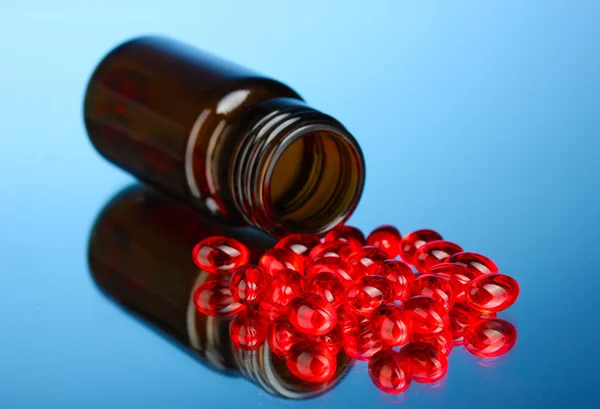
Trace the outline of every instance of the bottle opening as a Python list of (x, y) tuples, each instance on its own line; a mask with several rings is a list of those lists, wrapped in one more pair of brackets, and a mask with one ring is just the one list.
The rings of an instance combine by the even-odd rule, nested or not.
[(319, 233), (327, 231), (342, 221), (351, 213), (358, 202), (362, 189), (364, 174), (363, 167), (360, 155), (353, 144), (349, 143), (348, 137), (329, 129), (315, 129), (297, 130), (289, 139), (289, 143), (283, 144), (275, 154), (273, 164), (267, 172), (267, 184), (269, 192), (270, 208), (277, 220), (289, 231)]

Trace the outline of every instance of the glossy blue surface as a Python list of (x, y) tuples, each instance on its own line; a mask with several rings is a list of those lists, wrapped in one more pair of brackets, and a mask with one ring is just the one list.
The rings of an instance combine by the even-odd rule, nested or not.
[[(0, 408), (84, 408), (309, 407), (315, 408), (386, 407), (402, 401), (405, 408), (598, 408), (598, 318), (600, 221), (600, 2), (577, 1), (431, 2), (376, 1), (361, 6), (351, 1), (254, 2), (131, 1), (95, 2), (3, 2), (0, 13), (0, 91), (2, 200), (0, 204), (0, 291)], [(271, 396), (243, 378), (230, 379), (213, 373), (104, 298), (94, 285), (87, 270), (86, 247), (91, 224), (108, 199), (133, 179), (101, 159), (88, 142), (82, 122), (82, 101), (85, 84), (98, 60), (121, 40), (151, 32), (174, 37), (280, 79), (296, 88), (312, 105), (340, 119), (359, 140), (367, 159), (367, 190), (351, 223), (367, 231), (382, 223), (395, 224), (404, 232), (429, 226), (467, 249), (488, 255), (521, 284), (522, 296), (505, 316), (518, 326), (519, 341), (514, 350), (490, 367), (483, 367), (463, 350), (452, 353), (448, 378), (436, 387), (415, 384), (401, 397), (384, 396), (370, 383), (365, 364), (357, 365), (336, 390), (310, 401), (284, 401)]]

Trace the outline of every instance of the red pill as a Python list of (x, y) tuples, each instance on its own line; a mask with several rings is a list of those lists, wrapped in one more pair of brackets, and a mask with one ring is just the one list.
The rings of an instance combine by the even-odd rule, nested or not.
[(293, 270), (303, 273), (303, 262), (295, 253), (290, 250), (282, 248), (273, 248), (266, 251), (261, 257), (259, 261), (260, 266), (268, 275), (275, 276), (282, 270), (287, 268)]
[(449, 263), (453, 263), (465, 266), (470, 271), (477, 277), (488, 274), (493, 274), (499, 272), (497, 265), (489, 258), (479, 254), (471, 252), (461, 252), (453, 255), (447, 260)]
[(325, 242), (318, 245), (313, 248), (310, 252), (308, 258), (312, 261), (308, 264), (313, 264), (323, 258), (328, 257), (338, 257), (342, 259), (346, 260), (354, 250), (353, 250), (348, 243), (341, 241), (334, 242)]
[(413, 342), (421, 342), (429, 344), (433, 346), (439, 350), (445, 355), (449, 355), (453, 348), (453, 337), (452, 333), (449, 329), (445, 329), (437, 334), (431, 335), (413, 334), (412, 339)]
[(260, 314), (268, 320), (272, 321), (282, 316), (286, 312), (284, 306), (275, 305), (269, 301), (263, 299), (259, 301), (257, 310), (259, 314)]
[(475, 273), (463, 265), (452, 263), (442, 263), (432, 267), (432, 268), (428, 270), (427, 274), (432, 274), (448, 280), (453, 290), (455, 297), (455, 302), (464, 302), (465, 294), (465, 290), (468, 284), (476, 278)]
[(410, 360), (406, 357), (395, 351), (391, 350), (382, 350), (373, 355), (369, 362), (368, 370), (370, 378), (375, 386), (382, 391), (389, 394), (399, 394), (406, 390), (411, 385), (411, 367)]
[(410, 340), (411, 332), (411, 327), (412, 323), (410, 315), (401, 307), (395, 304), (384, 304), (376, 309), (370, 316), (370, 323), (372, 332), (381, 340), (384, 345), (393, 347), (403, 345)]
[(275, 246), (277, 248), (282, 248), (290, 250), (303, 259), (307, 257), (313, 248), (321, 243), (319, 237), (309, 234), (301, 234), (293, 234), (285, 237), (280, 240)]
[(324, 335), (331, 331), (337, 324), (337, 314), (333, 306), (324, 298), (315, 294), (306, 293), (295, 297), (291, 300), (288, 306), (288, 317), (292, 325), (299, 331), (308, 335)]
[(405, 310), (409, 312), (409, 315), (412, 319), (412, 332), (426, 335), (435, 334), (440, 332), (449, 325), (448, 314), (441, 303), (429, 297), (423, 296), (414, 296), (405, 300), (402, 305)]
[(242, 310), (246, 307), (234, 299), (231, 295), (227, 281), (223, 280), (206, 281), (194, 291), (193, 298), (197, 310), (206, 315), (210, 316), (223, 317), (235, 314)]
[(326, 257), (318, 259), (318, 261), (306, 269), (305, 276), (307, 281), (309, 281), (317, 274), (325, 272), (330, 273), (339, 278), (344, 285), (350, 284), (353, 280), (357, 278), (353, 267), (350, 263), (343, 259), (338, 257)]
[(359, 321), (357, 314), (352, 311), (347, 305), (342, 305), (340, 309), (337, 311), (338, 317), (338, 325), (341, 329), (344, 337), (355, 333), (358, 327)]
[(344, 339), (344, 350), (348, 356), (356, 360), (365, 361), (369, 360), (374, 354), (383, 349), (383, 344), (376, 334), (375, 335), (371, 329), (369, 320), (363, 318), (362, 321), (360, 318), (358, 325), (352, 333), (346, 335)]
[(387, 259), (387, 253), (384, 251), (376, 247), (366, 246), (354, 252), (349, 256), (348, 261), (353, 267), (359, 276), (373, 274), (379, 265)]
[(411, 377), (413, 381), (426, 384), (436, 383), (446, 375), (448, 368), (448, 364), (447, 357), (438, 349), (428, 343), (416, 342), (411, 342), (402, 348), (401, 354), (409, 359), (411, 370)]
[(502, 274), (494, 274), (481, 277), (471, 282), (465, 291), (465, 299), (467, 304), (474, 309), (483, 312), (496, 312), (504, 310), (511, 306), (517, 299), (519, 295), (519, 286), (516, 280), (509, 276)]
[(443, 240), (429, 242), (420, 247), (415, 254), (414, 260), (416, 269), (423, 274), (435, 265), (443, 263), (452, 255), (464, 251), (461, 247), (454, 243)]
[(230, 279), (229, 286), (230, 292), (233, 298), (240, 303), (248, 305), (259, 301), (268, 290), (270, 285), (270, 281), (268, 276), (263, 271), (260, 267), (251, 264), (247, 264), (235, 270)]
[(363, 233), (358, 229), (354, 227), (348, 226), (338, 226), (325, 235), (324, 242), (331, 242), (340, 241), (348, 243), (354, 251), (358, 250), (365, 245), (365, 238)]
[(485, 319), (495, 318), (495, 313), (483, 313), (473, 309), (464, 303), (455, 303), (455, 304), (449, 313), (449, 317), (450, 327), (455, 345), (462, 345), (464, 333), (467, 327), (480, 320)]
[(517, 340), (517, 330), (512, 324), (504, 320), (496, 319), (485, 320), (479, 321), (467, 328), (464, 334), (464, 345), (466, 350), (475, 355), (482, 358), (493, 358), (501, 356), (505, 354), (513, 348)]
[(413, 265), (415, 264), (414, 257), (417, 250), (425, 244), (432, 241), (442, 240), (442, 236), (433, 230), (425, 229), (415, 231), (404, 236), (400, 243), (399, 252), (400, 257), (407, 263)]
[(268, 343), (271, 350), (277, 355), (281, 357), (284, 357), (288, 355), (290, 349), (293, 345), (301, 340), (301, 336), (298, 332), (292, 325), (286, 317), (280, 317), (272, 323), (269, 327)]
[(329, 333), (323, 335), (313, 336), (307, 336), (309, 340), (314, 342), (319, 343), (327, 347), (333, 354), (337, 354), (343, 345), (344, 339), (344, 335), (341, 328), (338, 323)]
[(308, 341), (302, 341), (293, 345), (286, 360), (286, 364), (291, 373), (298, 378), (307, 382), (316, 383), (321, 383), (329, 380), (335, 375), (337, 367), (336, 355), (332, 353), (325, 345)]
[(388, 258), (392, 259), (398, 254), (401, 237), (400, 232), (394, 226), (388, 225), (382, 225), (373, 230), (367, 238), (366, 243), (369, 246), (377, 247), (383, 250), (388, 254)]
[(291, 299), (303, 292), (305, 288), (305, 281), (301, 273), (295, 270), (284, 268), (277, 273), (271, 280), (270, 291), (266, 297), (267, 301), (276, 307), (283, 307), (287, 306)]
[(358, 279), (349, 287), (346, 293), (349, 307), (359, 314), (366, 315), (371, 313), (382, 304), (390, 302), (392, 299), (393, 289), (391, 284), (385, 277), (373, 275), (369, 275)]
[(346, 291), (339, 278), (331, 273), (326, 272), (322, 272), (313, 276), (309, 282), (308, 289), (310, 292), (321, 296), (324, 298), (336, 309), (346, 302)]
[(246, 309), (235, 316), (230, 323), (230, 337), (232, 341), (239, 349), (246, 350), (253, 350), (257, 349), (263, 345), (266, 339), (268, 332), (268, 322), (259, 314), (250, 309)]
[(376, 275), (384, 276), (393, 286), (395, 294), (394, 298), (397, 300), (403, 300), (411, 296), (410, 285), (415, 279), (415, 275), (409, 265), (402, 261), (396, 260), (386, 260), (378, 266), (374, 273)]
[(192, 252), (192, 258), (196, 265), (203, 270), (210, 273), (225, 274), (229, 274), (242, 265), (247, 264), (249, 257), (249, 252), (246, 246), (238, 241), (231, 238), (219, 236), (213, 236), (205, 239), (199, 242), (194, 248)]
[(416, 278), (411, 284), (411, 292), (413, 296), (426, 296), (432, 298), (442, 304), (446, 311), (449, 311), (454, 303), (454, 293), (451, 285), (449, 281), (441, 277), (430, 274), (425, 274)]

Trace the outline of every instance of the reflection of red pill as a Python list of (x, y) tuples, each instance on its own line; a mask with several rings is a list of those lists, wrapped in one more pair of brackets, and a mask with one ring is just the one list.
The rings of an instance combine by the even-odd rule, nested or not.
[(222, 280), (206, 281), (196, 289), (193, 294), (193, 300), (197, 310), (206, 315), (211, 316), (223, 317), (235, 314), (244, 309), (244, 305), (236, 301), (231, 295), (227, 281)]

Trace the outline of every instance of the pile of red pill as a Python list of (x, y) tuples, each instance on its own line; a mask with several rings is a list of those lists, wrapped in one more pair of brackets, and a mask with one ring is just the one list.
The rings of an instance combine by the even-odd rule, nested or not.
[(412, 382), (433, 383), (443, 378), (448, 370), (447, 357), (454, 346), (462, 345), (471, 353), (482, 358), (495, 358), (508, 352), (516, 343), (517, 331), (512, 324), (496, 317), (496, 313), (510, 307), (519, 296), (519, 285), (513, 278), (500, 273), (495, 263), (483, 255), (464, 251), (459, 245), (445, 240), (434, 230), (417, 230), (402, 237), (396, 227), (385, 225), (374, 230), (366, 239), (360, 230), (349, 226), (338, 226), (322, 239), (314, 235), (296, 234), (285, 237), (261, 256), (258, 265), (248, 264), (249, 252), (243, 244), (227, 237), (210, 237), (198, 243), (193, 251), (193, 261), (212, 276), (194, 291), (194, 301), (198, 311), (211, 316), (234, 316), (230, 325), (231, 340), (240, 349), (251, 350), (259, 348), (266, 342), (274, 354), (285, 360), (291, 373), (307, 382), (324, 382), (332, 378), (337, 368), (337, 355), (342, 349), (350, 358), (369, 362), (369, 376), (379, 389), (388, 393), (402, 393)]

